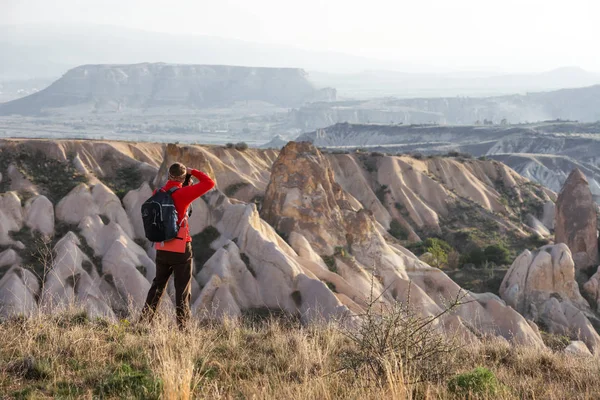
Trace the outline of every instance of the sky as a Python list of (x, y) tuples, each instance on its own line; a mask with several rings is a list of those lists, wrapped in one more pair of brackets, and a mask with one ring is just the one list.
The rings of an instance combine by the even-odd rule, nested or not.
[(564, 66), (577, 66), (600, 73), (600, 58), (597, 54), (600, 35), (600, 25), (597, 21), (600, 10), (600, 0), (322, 0), (299, 0), (292, 2), (284, 0), (6, 0), (0, 0), (0, 24), (49, 23), (91, 23), (115, 25), (152, 31), (207, 35), (316, 50), (335, 51), (385, 60), (397, 60), (409, 63), (465, 70), (489, 70), (523, 72), (543, 71)]

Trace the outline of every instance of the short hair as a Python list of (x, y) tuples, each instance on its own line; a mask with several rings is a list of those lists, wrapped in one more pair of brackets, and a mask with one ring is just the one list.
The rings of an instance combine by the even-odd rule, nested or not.
[(186, 167), (182, 164), (178, 162), (172, 164), (169, 169), (169, 179), (182, 179), (186, 176), (187, 171)]

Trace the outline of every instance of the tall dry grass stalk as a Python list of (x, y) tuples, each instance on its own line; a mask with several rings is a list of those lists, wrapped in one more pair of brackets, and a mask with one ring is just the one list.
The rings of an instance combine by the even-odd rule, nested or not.
[(443, 355), (451, 368), (449, 375), (422, 382), (413, 382), (423, 365), (406, 363), (401, 352), (394, 352), (381, 360), (382, 380), (376, 381), (367, 369), (349, 370), (341, 368), (344, 355), (359, 349), (356, 343), (335, 326), (327, 325), (305, 327), (275, 320), (253, 323), (242, 320), (221, 323), (193, 324), (187, 332), (178, 331), (173, 317), (160, 317), (151, 325), (138, 325), (123, 321), (89, 320), (80, 310), (72, 309), (55, 315), (38, 314), (29, 318), (16, 318), (0, 323), (0, 398), (60, 398), (213, 399), (247, 398), (252, 399), (456, 399), (466, 397), (448, 390), (448, 380), (453, 376), (481, 367), (489, 368), (499, 382), (493, 393), (474, 393), (471, 398), (528, 399), (600, 399), (600, 360), (596, 357), (578, 357), (548, 350), (517, 348), (496, 340), (461, 348)]

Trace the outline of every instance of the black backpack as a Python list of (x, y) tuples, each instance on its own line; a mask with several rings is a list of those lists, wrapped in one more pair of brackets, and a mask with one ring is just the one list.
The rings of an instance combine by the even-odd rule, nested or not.
[(162, 242), (174, 239), (177, 235), (179, 230), (178, 219), (178, 215), (173, 201), (172, 194), (179, 188), (175, 187), (167, 191), (159, 190), (142, 205), (141, 210), (146, 239), (152, 242)]

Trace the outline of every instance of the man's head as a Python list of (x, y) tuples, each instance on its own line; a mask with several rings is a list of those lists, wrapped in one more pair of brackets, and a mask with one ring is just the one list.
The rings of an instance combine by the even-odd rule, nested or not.
[(177, 163), (172, 164), (169, 169), (169, 180), (172, 180), (180, 182), (184, 182), (185, 180), (186, 175), (187, 171), (186, 167), (182, 164), (177, 162)]

